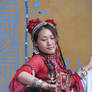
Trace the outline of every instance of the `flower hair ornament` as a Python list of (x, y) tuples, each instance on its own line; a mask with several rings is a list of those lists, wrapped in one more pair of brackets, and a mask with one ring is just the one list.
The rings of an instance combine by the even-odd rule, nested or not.
[(56, 29), (56, 22), (55, 24), (54, 20), (50, 19), (43, 21), (42, 21), (39, 19), (32, 19), (32, 21), (31, 19), (27, 25), (28, 32), (31, 34), (31, 39), (33, 40), (35, 34), (40, 27), (47, 25), (47, 24)]

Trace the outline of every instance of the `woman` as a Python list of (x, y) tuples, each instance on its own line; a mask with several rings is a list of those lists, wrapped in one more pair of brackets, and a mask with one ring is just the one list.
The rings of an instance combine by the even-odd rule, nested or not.
[[(86, 67), (80, 69), (78, 73), (72, 74), (72, 72), (70, 70), (66, 69), (63, 57), (59, 47), (58, 40), (58, 35), (56, 27), (56, 23), (52, 20), (45, 20), (43, 23), (41, 20), (37, 19), (32, 19), (34, 20), (30, 20), (27, 26), (28, 30), (28, 31), (31, 35), (31, 37), (33, 44), (34, 50), (33, 55), (30, 60), (19, 69), (17, 71), (14, 77), (9, 86), (9, 88), (10, 92), (24, 92), (28, 91), (25, 89), (28, 87), (35, 87), (35, 89), (38, 88), (40, 92), (72, 92), (70, 91), (77, 92), (84, 92), (83, 84), (81, 80), (81, 78), (86, 76), (87, 74), (87, 70), (91, 67), (89, 63)], [(37, 92), (35, 91), (29, 91), (32, 92)], [(91, 61), (90, 63), (92, 63)]]

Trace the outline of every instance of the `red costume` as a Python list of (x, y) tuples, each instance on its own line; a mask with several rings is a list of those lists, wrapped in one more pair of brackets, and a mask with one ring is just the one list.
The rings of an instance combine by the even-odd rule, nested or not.
[[(44, 56), (37, 55), (35, 55), (26, 63), (29, 64), (33, 67), (34, 67), (35, 75), (36, 77), (44, 81), (49, 82), (50, 79), (48, 66), (46, 65), (45, 60), (43, 57)], [(20, 83), (17, 79), (18, 75), (22, 72), (25, 71), (31, 74), (32, 74), (32, 68), (27, 65), (23, 65), (20, 69), (18, 69), (14, 77), (9, 86), (10, 90), (9, 92), (24, 92), (25, 89), (27, 85)], [(72, 92), (70, 91), (72, 87), (74, 90), (74, 92), (84, 92), (84, 91), (81, 81), (80, 77), (76, 74), (72, 74), (71, 76), (71, 80), (72, 82), (71, 83), (70, 90), (66, 91), (67, 92)], [(63, 64), (59, 61), (57, 62), (56, 60), (55, 64), (57, 64), (60, 73), (61, 72), (68, 72), (68, 70), (63, 68), (61, 67), (63, 66), (59, 66)], [(60, 92), (64, 92), (61, 90), (57, 91)], [(47, 92), (44, 90), (42, 91), (40, 92)], [(47, 57), (49, 58), (48, 54)], [(53, 62), (53, 61), (54, 60), (50, 61)]]

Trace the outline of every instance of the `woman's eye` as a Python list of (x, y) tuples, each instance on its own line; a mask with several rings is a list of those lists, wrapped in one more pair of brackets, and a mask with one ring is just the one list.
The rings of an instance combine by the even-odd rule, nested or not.
[(42, 41), (46, 41), (46, 39), (42, 39)]
[(56, 39), (53, 37), (51, 37), (51, 39)]

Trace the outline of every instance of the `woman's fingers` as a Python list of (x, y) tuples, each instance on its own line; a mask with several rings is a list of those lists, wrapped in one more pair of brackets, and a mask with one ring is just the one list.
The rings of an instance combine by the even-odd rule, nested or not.
[(49, 90), (51, 90), (51, 92), (55, 92), (54, 91), (56, 92), (56, 85), (54, 84), (49, 84), (48, 88), (49, 86)]

